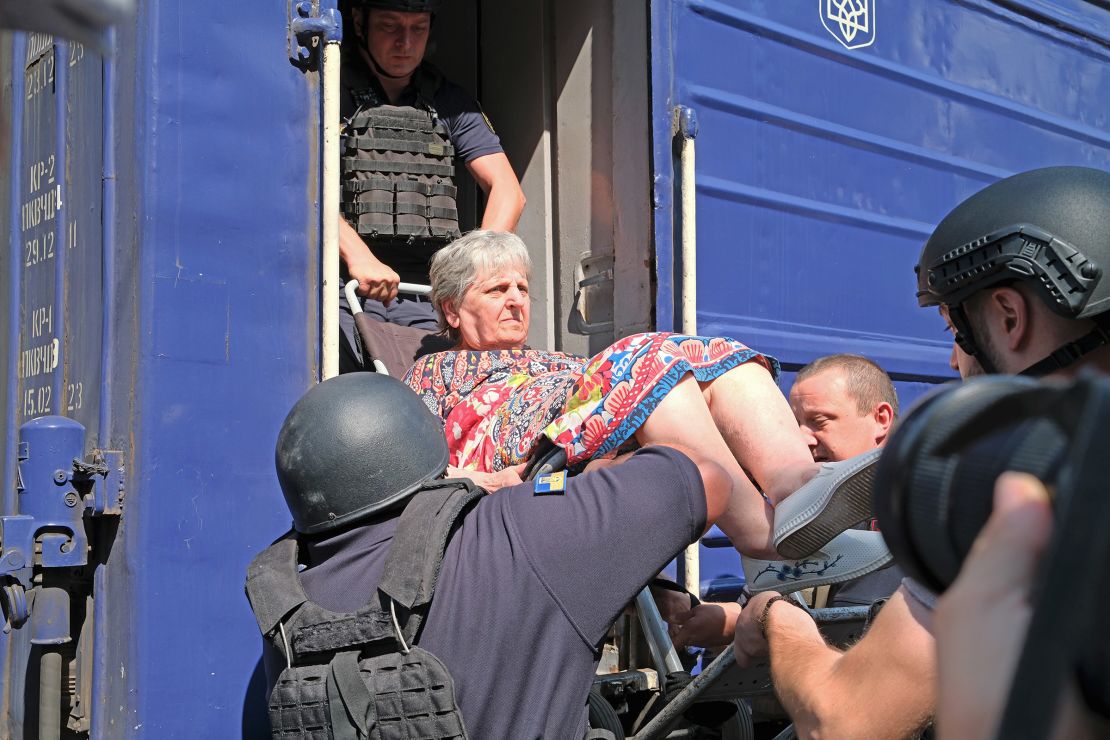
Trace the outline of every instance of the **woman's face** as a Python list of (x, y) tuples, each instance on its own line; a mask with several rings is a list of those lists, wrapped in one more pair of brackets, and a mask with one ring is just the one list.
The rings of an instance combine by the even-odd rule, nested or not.
[(458, 347), (462, 349), (482, 350), (519, 348), (523, 346), (529, 330), (530, 305), (527, 280), (522, 266), (505, 266), (496, 271), (481, 273), (464, 295), (460, 304), (456, 306), (453, 301), (445, 301), (443, 306), (445, 318), (450, 326), (458, 331), (461, 337)]

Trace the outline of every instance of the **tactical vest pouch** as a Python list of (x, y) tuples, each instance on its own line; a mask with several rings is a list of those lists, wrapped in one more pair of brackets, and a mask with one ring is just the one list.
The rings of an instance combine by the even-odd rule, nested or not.
[(338, 653), (329, 664), (287, 667), (281, 674), (270, 697), (269, 714), (274, 736), (310, 740), (409, 740), (415, 738), (433, 738), (439, 740), (460, 740), (467, 737), (455, 699), (452, 678), (439, 659), (417, 646), (406, 654), (395, 652), (359, 660), (356, 651)]
[(453, 740), (467, 737), (450, 674), (440, 659), (414, 644), (433, 595), (447, 545), (457, 523), (486, 492), (466, 480), (444, 480), (428, 486), (410, 501), (398, 521), (376, 596), (356, 612), (336, 614), (309, 600), (298, 577), (298, 542), (295, 533), (287, 534), (257, 556), (249, 567), (246, 590), (261, 632), (285, 662), (269, 699), (269, 716), (273, 737), (291, 740)]
[(460, 236), (456, 198), (454, 152), (446, 127), (433, 113), (422, 108), (384, 105), (360, 108), (352, 117), (347, 127), (342, 161), (344, 185), (342, 199), (343, 212), (359, 233), (374, 243), (448, 242)]

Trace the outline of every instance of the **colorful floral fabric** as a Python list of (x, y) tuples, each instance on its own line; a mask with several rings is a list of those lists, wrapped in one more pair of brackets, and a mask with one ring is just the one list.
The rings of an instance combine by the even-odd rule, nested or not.
[(778, 362), (731, 339), (645, 332), (619, 340), (591, 359), (538, 350), (453, 351), (428, 355), (418, 360), (405, 376), (405, 382), (421, 396), (427, 406), (443, 420), (453, 467), (493, 472), (529, 460), (542, 434), (567, 451), (569, 467), (614, 451), (629, 440), (662, 399), (687, 372), (705, 383), (745, 362), (758, 361), (777, 377)]

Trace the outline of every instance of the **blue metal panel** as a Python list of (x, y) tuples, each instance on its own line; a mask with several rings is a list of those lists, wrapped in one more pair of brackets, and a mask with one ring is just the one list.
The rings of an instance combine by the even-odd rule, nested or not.
[(130, 285), (120, 286), (121, 301), (130, 289), (136, 300), (131, 322), (122, 324), (119, 337), (138, 337), (136, 352), (117, 365), (133, 364), (134, 411), (123, 388), (114, 393), (113, 437), (133, 436), (134, 461), (122, 535), (128, 578), (125, 588), (132, 632), (119, 650), (127, 682), (113, 681), (112, 691), (127, 713), (117, 717), (130, 736), (221, 737), (239, 734), (243, 725), (262, 731), (246, 700), (260, 654), (258, 633), (241, 592), (245, 569), (252, 556), (289, 525), (273, 472), (273, 444), (283, 416), (316, 376), (317, 311), (318, 87), (288, 61), (286, 3), (148, 3), (138, 25), (137, 74), (129, 103), (135, 107), (138, 148), (121, 154), (120, 171), (136, 174), (136, 188), (120, 188), (120, 219), (134, 211), (144, 216), (134, 230), (136, 249), (127, 260), (138, 267)]
[[(17, 265), (4, 289), (10, 363), (5, 422), (9, 441), (22, 420), (49, 413), (68, 415), (88, 429), (87, 448), (123, 450), (126, 470), (125, 512), (114, 540), (98, 524), (101, 541), (89, 558), (96, 566), (94, 690), (83, 697), (95, 737), (228, 737), (267, 734), (260, 698), (260, 638), (241, 589), (248, 561), (289, 524), (273, 471), (273, 443), (283, 415), (318, 375), (319, 91), (317, 75), (289, 62), (287, 3), (149, 2), (128, 27), (117, 29), (118, 53), (110, 64), (75, 44), (19, 34), (8, 45), (15, 96), (9, 109), (13, 133), (10, 162), (12, 251), (4, 263)], [(0, 735), (24, 735), (25, 683), (29, 642), (19, 630), (0, 637), (6, 717)], [(1, 459), (8, 482), (14, 479), (14, 455), (7, 449)], [(15, 513), (15, 498), (6, 486), (3, 513)]]
[[(935, 313), (916, 308), (912, 265), (932, 226), (958, 201), (997, 178), (1022, 170), (1054, 164), (1085, 164), (1110, 169), (1110, 79), (1105, 74), (1110, 11), (1084, 2), (939, 2), (935, 0), (871, 0), (876, 13), (875, 42), (866, 48), (847, 50), (821, 25), (819, 2), (663, 0), (653, 5), (653, 111), (657, 178), (669, 182), (671, 109), (677, 104), (694, 108), (700, 119), (697, 163), (699, 332), (738, 337), (794, 366), (835, 351), (861, 351), (906, 381), (949, 377), (947, 342)], [(659, 279), (657, 307), (661, 329), (673, 306), (670, 202), (661, 202), (656, 227)]]
[[(996, 179), (1026, 169), (1063, 163), (1110, 168), (1110, 13), (1104, 5), (1076, 0), (870, 0), (875, 13), (871, 46), (849, 50), (823, 27), (819, 0), (657, 0), (652, 3), (652, 95), (658, 329), (675, 326), (678, 263), (673, 117), (675, 106), (687, 106), (697, 113), (698, 327), (702, 334), (733, 336), (779, 358), (790, 371), (825, 353), (856, 352), (872, 357), (894, 375), (904, 407), (934, 383), (949, 376), (950, 340), (935, 312), (916, 306), (913, 265), (934, 224), (959, 201)], [(734, 553), (702, 548), (702, 584), (737, 574)], [(781, 386), (787, 391), (793, 374), (787, 372)]]

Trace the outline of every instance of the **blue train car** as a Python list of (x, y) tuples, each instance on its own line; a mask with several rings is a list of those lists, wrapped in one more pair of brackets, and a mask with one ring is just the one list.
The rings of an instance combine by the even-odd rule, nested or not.
[[(2, 737), (33, 737), (59, 726), (98, 737), (227, 737), (237, 734), (259, 649), (242, 596), (243, 571), (253, 551), (289, 525), (274, 496), (273, 439), (286, 410), (318, 376), (319, 82), (289, 61), (289, 8), (282, 4), (143, 3), (132, 22), (115, 30), (117, 53), (107, 60), (80, 44), (37, 34), (9, 36), (5, 44), (5, 113), (12, 130), (7, 178), (10, 207), (3, 210), (10, 248), (4, 252), (5, 443), (3, 447), (4, 515), (34, 514), (38, 525), (63, 521), (49, 505), (61, 489), (49, 477), (75, 455), (105, 463), (111, 472), (96, 483), (110, 502), (77, 515), (68, 544), (40, 536), (44, 568), (29, 581), (5, 561), (5, 617), (19, 625), (20, 592), (61, 584), (71, 595), (68, 606), (34, 598), (26, 622), (0, 636), (0, 655), (4, 655)], [(59, 717), (40, 709), (40, 683), (53, 652), (61, 656)], [(63, 415), (82, 425), (85, 439), (54, 448), (54, 440), (74, 433), (63, 425), (21, 434), (25, 421)], [(18, 551), (13, 518), (4, 524), (4, 554)]]
[[(287, 409), (322, 373), (321, 302), (332, 278), (323, 268), (321, 36), (297, 35), (297, 28), (333, 34), (334, 0), (229, 3), (140, 0), (136, 17), (115, 29), (113, 56), (39, 33), (0, 35), (0, 114), (10, 127), (0, 219), (10, 247), (0, 252), (4, 298), (0, 334), (8, 369), (0, 406), (4, 427), (0, 591), (5, 623), (0, 635), (0, 737), (69, 736), (170, 738), (264, 736), (258, 632), (241, 591), (246, 564), (289, 524), (273, 474), (273, 442)], [(778, 357), (790, 373), (819, 355), (843, 350), (867, 354), (892, 371), (906, 402), (928, 385), (949, 377), (947, 337), (935, 315), (916, 307), (912, 265), (932, 225), (956, 202), (997, 177), (1046, 164), (1110, 165), (1110, 13), (1102, 3), (1073, 0), (650, 0), (454, 0), (437, 21), (434, 60), (481, 97), (530, 200), (519, 229), (536, 261), (533, 345), (586, 353), (627, 332), (695, 325), (701, 333), (732, 335)], [(736, 555), (705, 549), (702, 585), (739, 574)], [(693, 141), (693, 176), (682, 177), (682, 153)]]
[[(696, 125), (696, 225), (696, 316), (699, 333), (739, 337), (784, 362), (784, 390), (799, 367), (821, 355), (853, 351), (873, 358), (893, 375), (903, 408), (931, 385), (955, 376), (947, 366), (952, 341), (935, 313), (916, 306), (913, 265), (934, 224), (962, 199), (998, 178), (1036, 167), (1065, 164), (1110, 168), (1110, 13), (1104, 4), (1069, 0), (968, 1), (772, 2), (680, 0), (652, 4), (652, 91), (657, 328), (681, 326), (681, 172), (674, 142), (683, 135), (683, 114)], [(702, 585), (737, 575), (735, 557), (725, 549), (703, 550)]]

